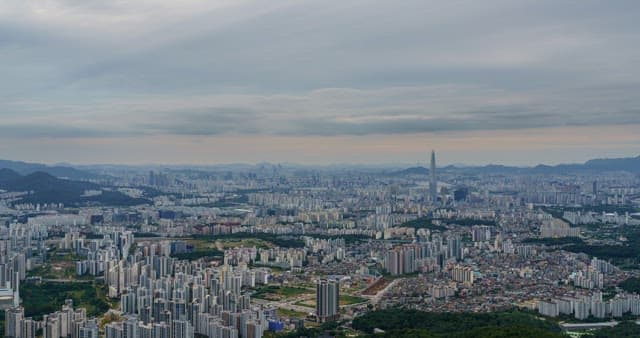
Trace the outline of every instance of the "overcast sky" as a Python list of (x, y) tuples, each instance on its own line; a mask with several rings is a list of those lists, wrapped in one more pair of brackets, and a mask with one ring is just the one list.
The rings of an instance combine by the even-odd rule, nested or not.
[(218, 163), (243, 162), (353, 163), (426, 162), (428, 151), (435, 148), (442, 163), (488, 163), (527, 164), (583, 161), (595, 157), (638, 156), (640, 145), (640, 1), (599, 1), (579, 0), (359, 1), (69, 0), (0, 0), (0, 158), (43, 162), (106, 163)]

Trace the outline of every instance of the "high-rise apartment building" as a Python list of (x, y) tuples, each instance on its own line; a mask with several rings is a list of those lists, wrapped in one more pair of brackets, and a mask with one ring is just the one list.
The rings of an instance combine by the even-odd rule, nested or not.
[(451, 272), (451, 276), (454, 281), (470, 285), (474, 284), (474, 273), (473, 268), (465, 266), (457, 265), (453, 267)]
[(17, 307), (13, 307), (5, 310), (5, 331), (4, 336), (8, 338), (21, 338), (21, 322), (24, 317), (24, 308), (19, 306)]
[(324, 322), (337, 319), (339, 316), (339, 283), (334, 280), (321, 279), (317, 281), (316, 298), (316, 314), (319, 322)]

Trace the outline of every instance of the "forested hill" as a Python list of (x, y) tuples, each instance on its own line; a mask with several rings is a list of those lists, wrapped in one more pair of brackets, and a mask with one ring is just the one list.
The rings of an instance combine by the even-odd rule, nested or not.
[(89, 182), (61, 179), (44, 172), (36, 172), (23, 176), (16, 172), (8, 169), (0, 169), (0, 189), (9, 192), (24, 192), (25, 194), (12, 201), (13, 204), (26, 203), (40, 204), (49, 203), (62, 203), (66, 205), (85, 205), (90, 204), (124, 206), (131, 205), (145, 204), (150, 201), (140, 198), (132, 198), (118, 191), (103, 187), (97, 184)]

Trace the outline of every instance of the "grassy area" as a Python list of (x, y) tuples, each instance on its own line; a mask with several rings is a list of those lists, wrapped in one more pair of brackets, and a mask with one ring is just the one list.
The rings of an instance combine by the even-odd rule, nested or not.
[(258, 262), (258, 263), (249, 264), (249, 267), (252, 268), (256, 268), (265, 267), (271, 269), (271, 272), (275, 274), (284, 272), (285, 271), (289, 271), (278, 266), (274, 266), (270, 265), (262, 264)]
[(228, 240), (221, 240), (219, 241), (225, 249), (229, 248), (246, 247), (244, 248), (254, 247), (258, 248), (267, 249), (274, 246), (270, 243), (259, 239), (251, 238), (246, 239), (236, 240), (226, 239)]
[(75, 269), (68, 267), (54, 266), (49, 263), (45, 263), (40, 266), (32, 270), (27, 273), (28, 276), (37, 276), (41, 277), (45, 279), (69, 279), (75, 276)]
[(272, 300), (279, 300), (293, 297), (304, 294), (309, 294), (314, 291), (308, 289), (295, 287), (282, 287), (273, 285), (269, 285), (260, 288), (255, 291), (252, 295), (252, 297), (261, 299)]
[(316, 304), (315, 299), (307, 299), (309, 300), (299, 301), (295, 302), (294, 304), (298, 306), (307, 307), (313, 309), (315, 308)]
[(171, 255), (175, 258), (181, 260), (195, 260), (206, 257), (216, 257), (221, 258), (225, 255), (222, 251), (215, 249), (208, 249), (204, 250), (197, 250), (192, 252), (182, 253)]
[(268, 243), (272, 246), (276, 246), (290, 248), (302, 248), (306, 244), (297, 236), (280, 235), (261, 233), (233, 233), (235, 234), (213, 235), (195, 235), (191, 237), (195, 240), (208, 241), (210, 242), (215, 241), (227, 241), (240, 240), (245, 241), (252, 240), (256, 240)]
[(339, 304), (342, 305), (348, 305), (362, 303), (367, 301), (367, 299), (361, 297), (349, 295), (340, 295), (339, 300)]
[(52, 250), (54, 251), (49, 252), (47, 261), (40, 266), (28, 272), (28, 276), (39, 276), (45, 279), (76, 279), (75, 270), (75, 262), (83, 259), (83, 258), (70, 251)]
[(267, 241), (261, 239), (253, 238), (247, 238), (243, 239), (237, 238), (222, 238), (214, 240), (212, 239), (207, 239), (189, 240), (189, 244), (193, 245), (196, 250), (206, 250), (214, 248), (219, 250), (223, 249), (241, 247), (253, 247), (265, 249), (271, 248), (275, 245)]
[[(349, 295), (344, 294), (344, 295), (341, 294), (339, 298), (339, 305), (342, 306), (363, 303), (367, 301), (367, 299), (361, 297)], [(315, 308), (316, 304), (316, 299), (308, 299), (300, 301), (294, 303), (295, 305), (304, 307)]]
[(296, 318), (302, 318), (302, 319), (306, 318), (307, 314), (307, 313), (280, 308), (277, 308), (277, 313), (279, 317)]
[(95, 278), (89, 275), (79, 276), (76, 275), (75, 267), (71, 265), (64, 264), (62, 265), (54, 263), (46, 263), (30, 271), (28, 271), (27, 276), (38, 276), (44, 279), (56, 279), (79, 280), (91, 280)]
[(91, 283), (62, 283), (44, 282), (38, 285), (31, 283), (25, 283), (21, 285), (20, 290), (26, 317), (32, 316), (38, 318), (45, 314), (54, 312), (60, 309), (66, 299), (73, 299), (74, 303), (74, 307), (83, 307), (87, 309), (87, 314), (89, 317), (101, 315), (107, 311), (112, 304), (110, 299), (106, 297), (106, 285)]
[(75, 262), (75, 261), (84, 259), (84, 258), (76, 254), (72, 251), (68, 250), (61, 250), (60, 249), (49, 252), (48, 257), (50, 262)]

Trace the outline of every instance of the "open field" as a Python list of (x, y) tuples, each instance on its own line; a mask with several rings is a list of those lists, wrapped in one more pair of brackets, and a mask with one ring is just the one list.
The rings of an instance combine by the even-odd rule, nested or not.
[(362, 292), (363, 295), (372, 296), (376, 295), (379, 291), (383, 290), (385, 287), (391, 283), (391, 280), (386, 278), (380, 278), (366, 289)]
[(303, 319), (307, 317), (307, 313), (296, 311), (286, 309), (282, 308), (278, 308), (277, 312), (279, 317), (295, 318), (299, 318)]
[(247, 244), (243, 246), (254, 246), (254, 243), (258, 248), (258, 244), (265, 247), (272, 247), (274, 246), (299, 248), (304, 247), (304, 241), (303, 241), (295, 236), (285, 236), (260, 233), (244, 234), (246, 233), (237, 233), (235, 234), (213, 235), (194, 235), (191, 240), (198, 241), (202, 241), (206, 243), (220, 243), (224, 246), (226, 242), (230, 246), (239, 246), (239, 244)]
[[(361, 297), (349, 295), (340, 295), (339, 300), (339, 305), (342, 306), (350, 305), (354, 304), (363, 303), (367, 301), (367, 299)], [(300, 306), (312, 308), (315, 308), (316, 304), (315, 298), (311, 298), (306, 300), (296, 302), (293, 304)]]
[(358, 297), (359, 296), (345, 295), (340, 295), (339, 300), (339, 304), (342, 305), (349, 305), (366, 302), (367, 300), (366, 298)]
[(313, 290), (303, 288), (293, 287), (283, 287), (272, 285), (268, 285), (258, 289), (253, 293), (252, 297), (261, 299), (270, 300), (282, 300), (301, 295), (306, 294), (312, 294)]
[(187, 240), (187, 243), (193, 246), (195, 250), (202, 251), (211, 249), (222, 250), (230, 248), (245, 247), (253, 247), (266, 249), (274, 246), (273, 244), (267, 241), (261, 239), (255, 238), (247, 238), (243, 239), (237, 238), (221, 238), (219, 239), (195, 239)]
[(52, 250), (49, 254), (47, 262), (28, 272), (28, 276), (39, 276), (45, 279), (92, 279), (92, 276), (76, 276), (75, 271), (75, 261), (83, 259), (71, 252), (66, 251)]

